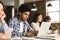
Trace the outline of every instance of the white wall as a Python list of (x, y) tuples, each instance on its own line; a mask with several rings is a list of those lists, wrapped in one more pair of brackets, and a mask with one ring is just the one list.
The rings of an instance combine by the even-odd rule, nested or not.
[(18, 3), (19, 1), (19, 6), (24, 3), (32, 2), (37, 1), (42, 1), (40, 0), (19, 0)]
[[(5, 5), (10, 5), (8, 6), (12, 5), (13, 7), (15, 0), (4, 0), (0, 0), (1, 1), (3, 1)], [(39, 1), (41, 0), (16, 0), (16, 1), (20, 2), (19, 3), (20, 6), (21, 4), (31, 2), (35, 1)]]
[(22, 4), (24, 4), (24, 0), (19, 0), (19, 6)]
[(1, 1), (6, 5), (11, 6), (15, 5), (14, 4), (14, 0), (0, 0)]
[(24, 4), (25, 3), (36, 1), (41, 1), (39, 0), (24, 0)]

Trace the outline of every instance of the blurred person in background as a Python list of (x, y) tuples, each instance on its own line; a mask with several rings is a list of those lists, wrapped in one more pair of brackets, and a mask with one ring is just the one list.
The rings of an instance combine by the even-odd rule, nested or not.
[(31, 25), (36, 31), (40, 31), (39, 30), (42, 20), (42, 14), (39, 13), (35, 13), (33, 17), (33, 19)]
[[(55, 33), (57, 33), (57, 29), (56, 31), (57, 27), (56, 26), (52, 26), (52, 24), (49, 29), (52, 34)], [(51, 24), (51, 20), (50, 16), (45, 16), (43, 20), (45, 22), (50, 22)]]
[(44, 22), (51, 22), (51, 18), (49, 16), (45, 16), (43, 19)]
[(10, 37), (10, 32), (7, 24), (4, 19), (5, 19), (6, 16), (4, 10), (5, 12), (5, 7), (3, 3), (0, 1), (0, 38), (5, 39), (11, 38)]

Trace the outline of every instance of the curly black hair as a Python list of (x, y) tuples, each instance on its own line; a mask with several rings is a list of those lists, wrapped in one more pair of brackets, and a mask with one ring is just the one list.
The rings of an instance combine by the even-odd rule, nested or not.
[(21, 4), (21, 6), (19, 6), (18, 14), (17, 15), (18, 20), (20, 16), (20, 12), (22, 15), (22, 13), (27, 11), (30, 12), (31, 12), (31, 10), (28, 5), (24, 4)]
[(47, 20), (51, 20), (50, 16), (45, 16), (43, 20), (45, 22), (47, 22)]

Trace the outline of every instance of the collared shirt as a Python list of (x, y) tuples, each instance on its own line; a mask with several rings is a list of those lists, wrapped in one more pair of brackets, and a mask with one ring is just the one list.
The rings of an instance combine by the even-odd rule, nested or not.
[(25, 36), (25, 35), (28, 31), (33, 30), (27, 21), (24, 22), (24, 25), (23, 32), (19, 32), (21, 27), (20, 26), (20, 22), (16, 17), (11, 19), (10, 18), (9, 27), (13, 28), (13, 30), (11, 36), (12, 37), (16, 37)]

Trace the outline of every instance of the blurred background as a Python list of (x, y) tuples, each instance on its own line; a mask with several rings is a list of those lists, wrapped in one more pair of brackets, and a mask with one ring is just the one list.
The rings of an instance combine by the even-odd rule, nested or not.
[(5, 4), (6, 8), (6, 16), (7, 14), (6, 20), (8, 24), (9, 19), (14, 17), (14, 16), (18, 14), (18, 9), (21, 4), (25, 4), (29, 6), (31, 8), (31, 12), (29, 20), (28, 18), (29, 23), (31, 23), (34, 13), (41, 13), (43, 16), (44, 17), (48, 15), (51, 17), (52, 26), (53, 25), (57, 24), (60, 25), (60, 7), (59, 9), (60, 5), (60, 0), (0, 0), (1, 1)]

